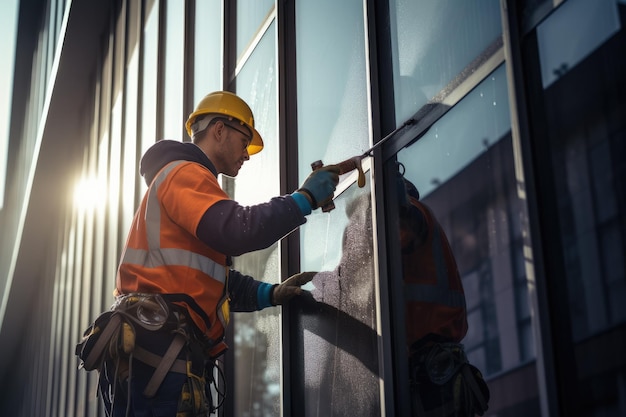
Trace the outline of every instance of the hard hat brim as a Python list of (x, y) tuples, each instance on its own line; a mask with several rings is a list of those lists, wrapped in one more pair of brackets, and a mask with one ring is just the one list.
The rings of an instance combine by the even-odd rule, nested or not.
[(251, 129), (253, 135), (250, 144), (247, 149), (249, 155), (253, 155), (260, 152), (264, 147), (264, 144), (262, 139), (260, 135), (256, 129), (248, 125), (246, 125), (247, 127)]

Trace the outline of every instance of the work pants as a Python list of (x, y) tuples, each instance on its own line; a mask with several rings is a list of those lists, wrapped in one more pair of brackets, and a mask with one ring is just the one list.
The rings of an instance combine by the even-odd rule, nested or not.
[[(155, 369), (135, 359), (131, 365), (131, 375), (123, 381), (118, 380), (115, 384), (115, 363), (111, 361), (106, 362), (100, 375), (100, 383), (101, 395), (104, 401), (105, 410), (108, 417), (176, 417), (183, 386), (187, 380), (187, 375), (179, 373), (169, 372), (161, 384), (153, 398), (147, 398), (143, 392)], [(108, 393), (110, 389), (112, 396)]]
[[(196, 338), (190, 338), (177, 356), (179, 360), (188, 361), (187, 373), (183, 373), (171, 371), (167, 373), (154, 396), (150, 398), (144, 395), (144, 391), (155, 371), (154, 367), (143, 362), (131, 355), (127, 356), (107, 359), (103, 364), (99, 377), (100, 391), (107, 417), (173, 417), (180, 416), (199, 417), (208, 416), (211, 405), (211, 399), (204, 375), (212, 370), (212, 366), (207, 367), (203, 355), (197, 353), (202, 350)], [(169, 331), (148, 331), (136, 325), (136, 343), (145, 350), (162, 357), (178, 333)], [(184, 390), (186, 395), (182, 395)]]

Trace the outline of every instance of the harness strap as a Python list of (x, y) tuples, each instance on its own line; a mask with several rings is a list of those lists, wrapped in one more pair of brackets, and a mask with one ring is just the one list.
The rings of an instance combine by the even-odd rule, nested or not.
[(109, 321), (102, 331), (102, 333), (94, 345), (84, 362), (84, 367), (89, 370), (94, 369), (96, 364), (99, 360), (106, 347), (107, 347), (114, 333), (118, 330), (121, 323), (121, 317), (117, 314), (112, 314)]
[(466, 363), (462, 368), (463, 375), (475, 397), (478, 401), (482, 410), (487, 410), (487, 403), (485, 398), (477, 383), (474, 375), (471, 371), (469, 366)]
[(161, 360), (146, 387), (143, 393), (146, 397), (151, 398), (155, 395), (158, 388), (167, 374), (170, 370), (177, 359), (178, 355), (185, 344), (185, 339), (179, 332), (174, 338)]
[(187, 294), (181, 293), (168, 293), (160, 295), (169, 303), (180, 302), (184, 302), (197, 314), (202, 318), (206, 325), (207, 329), (211, 329), (212, 323), (209, 317), (205, 311), (197, 304), (196, 300)]
[[(187, 294), (181, 293), (167, 293), (161, 295), (165, 301), (169, 303), (182, 302), (186, 303), (188, 307), (199, 315), (204, 321), (208, 329), (212, 329), (212, 324), (208, 315), (197, 303), (192, 297)], [(219, 339), (214, 340), (209, 338), (203, 334), (196, 334), (206, 345), (206, 350), (211, 358), (215, 358), (219, 356), (228, 349), (228, 345), (223, 340), (223, 336)], [(223, 308), (218, 308), (218, 315), (223, 312)]]
[[(138, 346), (135, 346), (133, 353), (133, 357), (138, 360), (156, 369), (162, 361), (162, 357)], [(188, 373), (186, 368), (187, 364), (185, 360), (180, 359), (176, 359), (171, 366), (170, 371), (183, 374)]]

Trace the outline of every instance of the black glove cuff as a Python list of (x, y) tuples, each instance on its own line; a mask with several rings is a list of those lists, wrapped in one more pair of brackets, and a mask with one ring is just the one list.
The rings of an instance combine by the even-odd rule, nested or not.
[(317, 209), (318, 207), (318, 205), (316, 200), (312, 193), (308, 190), (304, 188), (301, 188), (297, 190), (297, 191), (305, 193), (310, 199), (312, 209)]

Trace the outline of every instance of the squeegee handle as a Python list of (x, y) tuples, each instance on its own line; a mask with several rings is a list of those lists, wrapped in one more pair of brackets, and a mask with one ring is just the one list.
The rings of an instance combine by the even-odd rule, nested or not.
[[(336, 164), (339, 168), (339, 175), (346, 174), (354, 170), (358, 170), (358, 185), (361, 189), (365, 184), (365, 178), (364, 173), (361, 166), (361, 161), (364, 156), (357, 156), (348, 159)], [(336, 207), (332, 199), (328, 203), (322, 206), (322, 212), (328, 212), (332, 211)], [(311, 163), (312, 170), (314, 171), (324, 166), (323, 162), (320, 160)]]

